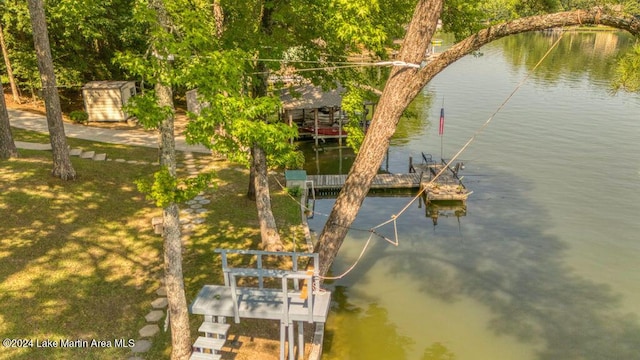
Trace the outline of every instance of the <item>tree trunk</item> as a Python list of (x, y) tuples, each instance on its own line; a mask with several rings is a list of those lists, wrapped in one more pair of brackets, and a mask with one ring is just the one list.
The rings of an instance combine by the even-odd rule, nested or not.
[[(250, 198), (252, 190), (255, 198), (261, 232), (261, 241), (264, 250), (271, 251), (280, 251), (284, 250), (284, 246), (279, 235), (276, 222), (271, 207), (268, 177), (267, 159), (265, 151), (263, 147), (256, 143), (251, 148), (252, 161), (250, 172), (251, 181), (248, 195)], [(268, 69), (264, 62), (258, 62), (257, 71), (259, 74), (254, 82), (252, 94), (255, 98), (267, 95)], [(265, 34), (270, 34), (272, 24), (271, 17), (273, 9), (272, 5), (267, 0), (263, 6), (260, 31)], [(265, 121), (262, 119), (255, 119), (255, 121)]]
[[(192, 350), (190, 336), (189, 318), (183, 278), (182, 261), (182, 246), (178, 204), (172, 203), (163, 209), (163, 231), (164, 253), (165, 286), (167, 291), (168, 311), (170, 317), (172, 345), (171, 360), (185, 360), (189, 358)], [(168, 168), (171, 175), (176, 177), (176, 163), (174, 129), (174, 117), (173, 113), (163, 121), (160, 127), (162, 149), (160, 162), (161, 166)], [(172, 87), (157, 83), (155, 88), (160, 106), (168, 106), (174, 109)]]
[(14, 157), (18, 157), (18, 152), (14, 142), (12, 134), (7, 110), (2, 87), (0, 83), (0, 90), (2, 93), (0, 96), (0, 159), (6, 159)]
[(212, 14), (215, 20), (216, 30), (216, 34), (217, 38), (221, 38), (223, 34), (224, 30), (224, 14), (222, 6), (220, 2), (220, 0), (214, 0), (213, 5), (212, 3), (213, 10), (213, 14)]
[(278, 232), (276, 222), (271, 209), (270, 194), (269, 190), (268, 177), (266, 162), (266, 155), (263, 148), (256, 144), (252, 148), (252, 157), (255, 170), (256, 208), (257, 207), (263, 249), (267, 251), (282, 251), (284, 248)]
[(45, 101), (46, 114), (53, 156), (53, 168), (52, 175), (65, 180), (75, 179), (76, 173), (70, 160), (69, 151), (65, 135), (59, 96), (56, 86), (56, 82), (47, 29), (43, 1), (41, 0), (28, 0), (28, 4), (33, 31), (34, 43), (42, 85), (44, 101)]
[[(490, 42), (512, 34), (555, 27), (582, 24), (602, 24), (629, 31), (637, 36), (640, 32), (640, 19), (605, 13), (600, 8), (587, 11), (575, 11), (523, 18), (484, 29), (451, 47), (421, 69), (398, 67), (393, 69), (381, 96), (372, 121), (359, 152), (320, 236), (316, 249), (320, 256), (320, 274), (325, 275), (329, 269), (367, 193), (388, 148), (390, 138), (394, 133), (401, 114), (422, 88), (437, 74), (456, 60)], [(443, 0), (419, 0), (397, 60), (419, 65), (434, 32), (442, 7)]]
[[(181, 232), (179, 218), (179, 209), (177, 203), (171, 203), (163, 209), (163, 230), (165, 285), (167, 293), (168, 307), (168, 312), (170, 323), (172, 345), (171, 360), (188, 360), (192, 351), (190, 335), (189, 317), (185, 291), (182, 264), (182, 249)], [(172, 110), (169, 116), (160, 124), (160, 165), (167, 168), (172, 176), (176, 177), (176, 162), (174, 128), (174, 119), (175, 111), (171, 86), (158, 82), (155, 86), (156, 95), (158, 99), (158, 105), (162, 107), (170, 107)], [(168, 32), (171, 27), (171, 21), (161, 0), (152, 0), (150, 4), (156, 13), (158, 24)], [(168, 62), (160, 65), (161, 67), (170, 66)]]
[(15, 103), (20, 104), (21, 102), (18, 89), (15, 80), (13, 73), (11, 63), (8, 54), (8, 50), (5, 43), (3, 29), (0, 23), (0, 47), (2, 51), (5, 63), (7, 75), (9, 80), (10, 86), (12, 93), (13, 99)]
[(249, 174), (249, 180), (247, 194), (247, 198), (252, 201), (256, 201), (256, 174), (255, 163), (253, 155), (253, 147), (251, 150), (251, 156)]

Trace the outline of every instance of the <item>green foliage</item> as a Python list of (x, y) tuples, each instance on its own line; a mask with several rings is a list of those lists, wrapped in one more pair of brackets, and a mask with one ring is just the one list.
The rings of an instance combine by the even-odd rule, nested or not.
[(366, 92), (360, 88), (354, 87), (350, 87), (343, 97), (342, 105), (342, 109), (347, 113), (349, 121), (345, 124), (344, 128), (347, 132), (346, 144), (350, 147), (357, 153), (364, 138), (363, 124), (366, 120), (366, 115), (364, 112), (363, 104), (366, 98)]
[(300, 198), (300, 197), (302, 194), (302, 190), (300, 186), (295, 186), (291, 188), (285, 188), (288, 195), (289, 195), (295, 198)]
[(612, 86), (614, 91), (622, 90), (631, 91), (640, 91), (640, 45), (637, 45), (619, 61), (615, 74)]
[(164, 167), (153, 175), (153, 180), (147, 179), (136, 180), (136, 184), (139, 191), (146, 194), (147, 198), (154, 201), (157, 207), (164, 208), (173, 203), (183, 203), (192, 199), (199, 193), (207, 188), (210, 184), (214, 174), (209, 172), (205, 173), (199, 173), (196, 177), (180, 180), (172, 175), (167, 167)]
[[(142, 33), (132, 20), (132, 7), (134, 0), (76, 1), (78, 0), (51, 0), (45, 2), (48, 30), (58, 85), (62, 87), (78, 87), (90, 80), (98, 80), (123, 78), (124, 74), (117, 65), (113, 64), (112, 59), (116, 51), (133, 50), (140, 49)], [(21, 88), (36, 88), (40, 86), (33, 43), (32, 32), (26, 1), (20, 0), (3, 0), (0, 10), (0, 17), (15, 76)]]
[(291, 127), (276, 118), (264, 121), (278, 112), (280, 101), (272, 96), (253, 98), (246, 96), (229, 97), (219, 94), (205, 99), (210, 105), (203, 109), (200, 116), (193, 114), (187, 126), (187, 137), (189, 141), (203, 144), (217, 153), (226, 155), (230, 160), (249, 166), (250, 154), (248, 150), (255, 144), (260, 145), (266, 152), (269, 166), (282, 166), (295, 167), (300, 165), (303, 161), (302, 154), (288, 141), (297, 136), (297, 129)]
[(87, 123), (88, 119), (88, 115), (85, 111), (79, 110), (75, 110), (69, 113), (69, 115), (72, 121), (76, 123), (83, 124)]
[(445, 2), (441, 18), (443, 23), (443, 30), (454, 34), (456, 40), (460, 40), (480, 30), (483, 26), (483, 22), (487, 20), (487, 13), (484, 12), (483, 3), (479, 0), (450, 0)]
[(154, 91), (146, 91), (145, 93), (131, 98), (124, 107), (124, 110), (128, 113), (136, 117), (141, 124), (147, 129), (155, 129), (159, 127), (164, 120), (173, 115), (173, 109), (169, 107), (162, 107), (158, 105), (158, 100)]

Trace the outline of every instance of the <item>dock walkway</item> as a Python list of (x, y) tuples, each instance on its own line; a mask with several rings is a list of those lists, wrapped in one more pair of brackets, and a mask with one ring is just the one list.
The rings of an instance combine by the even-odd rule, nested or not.
[[(371, 185), (371, 189), (418, 189), (420, 186), (420, 174), (414, 173), (410, 173), (408, 174), (380, 174), (376, 175)], [(347, 175), (307, 175), (307, 181), (312, 181), (313, 185), (316, 190), (338, 190), (342, 188), (346, 180)]]

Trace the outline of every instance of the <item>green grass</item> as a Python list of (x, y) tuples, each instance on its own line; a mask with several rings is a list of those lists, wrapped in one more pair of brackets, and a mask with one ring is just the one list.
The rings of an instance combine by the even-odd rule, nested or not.
[[(151, 231), (151, 217), (160, 215), (160, 210), (156, 208), (137, 191), (134, 180), (152, 174), (158, 167), (71, 158), (79, 178), (74, 181), (64, 182), (50, 176), (51, 152), (20, 150), (21, 158), (0, 162), (0, 302), (0, 334), (7, 338), (40, 340), (83, 339), (113, 340), (117, 338), (137, 339), (162, 276), (162, 239)], [(198, 226), (188, 239), (184, 254), (184, 269), (187, 299), (190, 303), (204, 284), (222, 283), (220, 261), (212, 249), (219, 248), (258, 248), (260, 240), (255, 205), (245, 198), (248, 178), (246, 170), (234, 168), (225, 162), (215, 162), (218, 178), (215, 187), (206, 191), (211, 202), (205, 223)], [(4, 349), (0, 350), (0, 359), (103, 359), (126, 358), (130, 350), (117, 348), (47, 349)], [(299, 250), (303, 244), (298, 205), (276, 185), (272, 189), (272, 202), (280, 230), (288, 250), (293, 250), (293, 238)], [(154, 158), (157, 150), (87, 142), (70, 139), (72, 146), (82, 145), (92, 150), (102, 147), (126, 159)], [(165, 332), (153, 338), (154, 346), (146, 358), (151, 359), (169, 358), (170, 338)], [(15, 131), (15, 138), (24, 141), (48, 142), (48, 138), (29, 132)], [(191, 316), (193, 340), (202, 319), (198, 316)], [(196, 161), (203, 164), (212, 164), (209, 157), (197, 156)]]

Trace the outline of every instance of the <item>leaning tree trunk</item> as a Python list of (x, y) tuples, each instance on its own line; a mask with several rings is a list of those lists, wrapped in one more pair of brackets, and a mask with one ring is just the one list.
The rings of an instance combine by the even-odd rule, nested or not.
[[(623, 15), (605, 13), (600, 7), (587, 11), (582, 10), (523, 18), (484, 29), (451, 47), (421, 69), (398, 67), (394, 68), (380, 98), (376, 111), (359, 152), (317, 243), (316, 250), (320, 255), (320, 274), (325, 275), (329, 269), (370, 187), (371, 183), (381, 164), (396, 126), (403, 111), (425, 85), (436, 75), (455, 61), (490, 42), (506, 36), (523, 32), (565, 26), (584, 24), (602, 24), (629, 31), (635, 35), (640, 34), (640, 19)], [(419, 65), (434, 32), (442, 7), (443, 0), (422, 0), (418, 3), (397, 60)]]
[(2, 86), (0, 85), (0, 153), (0, 159), (6, 159), (14, 157), (18, 157), (18, 152), (14, 142), (12, 134), (7, 110)]
[(53, 166), (52, 175), (65, 180), (75, 179), (76, 173), (71, 162), (65, 134), (59, 95), (56, 86), (56, 82), (47, 29), (43, 1), (41, 0), (28, 0), (28, 4), (33, 31), (34, 44), (36, 52), (42, 85), (43, 95), (45, 103), (47, 121), (52, 149), (53, 157)]
[[(163, 230), (165, 285), (167, 294), (168, 306), (168, 312), (171, 328), (172, 347), (171, 360), (187, 360), (191, 353), (191, 346), (189, 320), (184, 284), (182, 265), (182, 247), (178, 205), (172, 202), (163, 209)], [(176, 162), (174, 128), (174, 117), (173, 112), (162, 123), (160, 127), (161, 139), (161, 155), (160, 164), (168, 169), (172, 176), (176, 177)], [(159, 105), (174, 108), (172, 91), (170, 86), (157, 83), (155, 87)]]
[(12, 93), (13, 99), (15, 103), (19, 104), (21, 103), (18, 89), (15, 81), (9, 56), (8, 55), (8, 50), (4, 38), (4, 32), (2, 27), (0, 23), (0, 47), (2, 51), (6, 68), (6, 70)]

